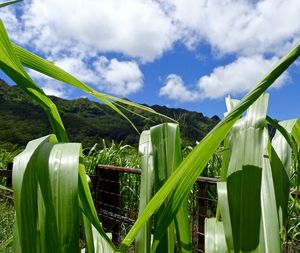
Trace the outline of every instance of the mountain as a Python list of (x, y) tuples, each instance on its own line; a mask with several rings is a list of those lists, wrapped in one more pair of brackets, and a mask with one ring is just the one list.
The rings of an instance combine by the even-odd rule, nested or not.
[[(108, 141), (113, 140), (117, 142), (121, 142), (137, 146), (139, 135), (128, 122), (118, 114), (103, 104), (83, 98), (68, 100), (52, 96), (50, 96), (54, 103), (56, 104), (66, 128), (70, 141), (83, 143), (83, 147), (90, 147), (97, 143), (101, 143), (103, 138)], [(10, 86), (0, 79), (0, 145), (12, 145), (25, 146), (28, 141), (51, 133), (51, 129), (45, 114), (41, 108), (35, 104), (23, 90), (16, 86)], [(192, 112), (182, 109), (172, 109), (165, 106), (154, 105), (149, 107), (160, 113), (173, 118), (179, 122), (181, 129), (182, 142), (183, 146), (195, 144), (196, 140), (200, 140), (221, 120), (216, 116), (211, 118), (205, 117), (202, 113)], [(140, 131), (162, 122), (167, 122), (162, 117), (152, 114), (146, 113), (135, 108), (134, 111), (141, 114), (151, 120), (145, 119), (125, 111), (124, 112), (132, 121)]]

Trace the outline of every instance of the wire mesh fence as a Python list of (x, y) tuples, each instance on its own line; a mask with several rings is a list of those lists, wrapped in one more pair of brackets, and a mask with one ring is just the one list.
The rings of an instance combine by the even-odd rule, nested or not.
[(101, 219), (102, 224), (107, 231), (112, 233), (113, 237), (113, 241), (117, 244), (121, 241), (135, 221), (137, 217), (138, 213), (139, 187), (140, 171), (136, 169), (130, 169), (112, 166), (97, 166), (96, 175), (91, 177), (92, 183), (92, 192), (96, 208)]
[[(114, 242), (118, 245), (128, 232), (138, 216), (138, 209), (140, 186), (140, 170), (113, 166), (97, 165), (96, 176), (92, 177), (92, 187), (95, 204), (104, 227), (107, 231), (112, 233)], [(217, 179), (211, 178), (199, 177), (190, 192), (188, 202), (190, 213), (191, 229), (193, 248), (193, 252), (204, 252), (204, 222), (206, 217), (211, 217), (215, 214), (216, 208), (216, 185)], [(131, 250), (133, 251), (133, 246)]]

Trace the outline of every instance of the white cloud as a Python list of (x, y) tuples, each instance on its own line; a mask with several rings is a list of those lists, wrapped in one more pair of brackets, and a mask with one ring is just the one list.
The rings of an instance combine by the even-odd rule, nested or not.
[[(99, 57), (96, 57), (88, 63), (84, 59), (69, 57), (58, 59), (54, 63), (83, 82), (88, 83), (100, 90), (120, 96), (127, 96), (140, 90), (143, 86), (143, 75), (137, 63), (133, 61), (119, 61), (115, 58), (110, 60), (103, 56)], [(68, 97), (70, 94), (67, 89), (62, 87), (60, 82), (53, 80), (53, 79), (33, 70), (28, 70), (29, 75), (50, 94), (64, 97)], [(54, 88), (57, 84), (59, 88)]]
[(197, 90), (193, 91), (188, 89), (185, 85), (181, 77), (175, 74), (171, 74), (166, 78), (166, 82), (165, 84), (160, 90), (159, 95), (162, 96), (168, 97), (170, 99), (175, 100), (181, 102), (191, 102), (197, 100), (199, 97), (199, 93)]
[(65, 85), (63, 85), (63, 83), (54, 79), (34, 70), (30, 69), (27, 70), (27, 71), (30, 77), (42, 88), (46, 95), (51, 95), (67, 99), (69, 98), (72, 89), (65, 89), (68, 87)]
[[(198, 86), (201, 93), (201, 97), (206, 98), (219, 98), (223, 97), (227, 95), (236, 95), (241, 94), (247, 91), (260, 81), (269, 70), (280, 60), (276, 56), (270, 59), (266, 59), (261, 56), (257, 55), (256, 56), (244, 57), (240, 57), (235, 61), (227, 65), (215, 68), (210, 75), (201, 77), (198, 82)], [(272, 87), (279, 87), (285, 84), (288, 80), (288, 74), (285, 72), (276, 82)]]
[(26, 43), (47, 54), (57, 55), (66, 50), (92, 56), (97, 53), (116, 52), (145, 61), (151, 61), (162, 56), (164, 52), (172, 49), (174, 43), (179, 41), (185, 43), (190, 49), (202, 41), (208, 42), (217, 52), (223, 54), (232, 53), (240, 55), (263, 54), (270, 52), (278, 55), (285, 51), (300, 38), (300, 0), (275, 0), (253, 1), (219, 0), (129, 0), (125, 1), (111, 0), (91, 0), (87, 2), (82, 0), (42, 0), (27, 0), (21, 10), (23, 14), (17, 18), (14, 7), (5, 8), (1, 15), (8, 29), (10, 36), (22, 44)]
[[(210, 75), (200, 77), (196, 87), (190, 88), (187, 87), (179, 76), (174, 74), (169, 75), (164, 86), (160, 90), (160, 96), (165, 96), (170, 99), (182, 102), (189, 102), (206, 99), (216, 99), (225, 97), (227, 95), (239, 95), (248, 91), (261, 80), (264, 76), (274, 65), (278, 60), (277, 56), (270, 59), (266, 59), (260, 55), (256, 55), (249, 57), (241, 57), (229, 64), (224, 66), (216, 67)], [(285, 84), (289, 81), (289, 77), (287, 71), (271, 86), (274, 88), (278, 88)]]
[(65, 57), (67, 58), (62, 58), (55, 61), (55, 64), (64, 70), (73, 75), (81, 81), (83, 82), (95, 84), (100, 81), (100, 77), (97, 73), (87, 66), (87, 62), (83, 61), (85, 60), (83, 59), (72, 57)]
[[(0, 14), (7, 28), (9, 35), (17, 42), (41, 53), (75, 75), (81, 80), (96, 85), (102, 89), (120, 95), (126, 95), (138, 91), (143, 85), (143, 76), (136, 62), (144, 63), (153, 61), (172, 49), (175, 43), (183, 43), (191, 50), (197, 47), (197, 53), (207, 53), (201, 51), (201, 43), (207, 43), (219, 57), (230, 54), (237, 59), (228, 65), (216, 67), (210, 74), (199, 78), (198, 87), (194, 88), (196, 95), (190, 88), (186, 88), (183, 81), (173, 77), (168, 79), (166, 84), (161, 91), (163, 95), (171, 97), (166, 91), (170, 91), (174, 100), (194, 101), (199, 98), (217, 98), (229, 93), (238, 94), (246, 91), (254, 83), (261, 78), (280, 56), (293, 44), (300, 39), (300, 0), (272, 0), (252, 1), (218, 0), (131, 0), (124, 1), (114, 0), (91, 0), (87, 2), (82, 0), (25, 0), (25, 4), (20, 4), (3, 9)], [(100, 56), (108, 52), (120, 53), (130, 58), (122, 62), (116, 58), (104, 63), (95, 63)], [(181, 90), (183, 99), (177, 97), (178, 92), (171, 89), (171, 82), (177, 90)], [(19, 8), (17, 13), (15, 8)], [(243, 73), (244, 78), (239, 73)]]
[(68, 98), (68, 96), (66, 90), (60, 85), (55, 84), (54, 86), (53, 82), (51, 85), (51, 82), (47, 82), (41, 86), (46, 95), (52, 95), (58, 97), (64, 98)]
[(143, 84), (143, 75), (138, 66), (136, 62), (130, 61), (125, 61), (121, 62), (116, 59), (109, 60), (105, 57), (100, 57), (100, 59), (94, 64), (95, 68), (100, 74), (102, 78), (102, 85), (106, 91), (113, 93), (120, 96), (126, 96), (132, 93), (136, 92), (142, 88)]
[[(204, 76), (199, 79), (198, 84), (202, 98), (219, 98), (223, 97), (227, 95), (235, 95), (243, 93), (247, 91), (260, 81), (269, 70), (280, 60), (276, 56), (270, 59), (266, 59), (259, 55), (255, 56), (245, 57), (241, 57), (231, 63), (227, 65), (215, 68), (210, 75)], [(276, 82), (272, 87), (279, 87), (284, 84), (288, 81), (288, 74), (285, 72)]]
[(216, 50), (221, 54), (232, 53), (237, 53), (241, 55), (260, 54), (270, 52), (277, 54), (284, 52), (294, 43), (300, 38), (300, 1), (296, 0), (289, 0), (285, 1), (279, 0), (249, 1), (223, 0), (166, 0), (172, 8), (169, 8), (172, 17), (179, 23), (183, 33), (183, 40), (189, 46), (195, 45), (201, 41), (207, 41)]
[[(176, 30), (171, 20), (160, 7), (159, 3), (155, 1), (145, 0), (129, 0), (125, 1), (111, 0), (91, 0), (87, 2), (82, 0), (45, 0), (41, 1), (37, 0), (27, 1), (25, 3), (23, 14), (20, 18), (21, 25), (15, 20), (11, 20), (11, 16), (6, 15), (4, 19), (9, 24), (12, 37), (17, 39), (21, 33), (29, 36), (28, 41), (39, 50), (53, 55), (58, 53), (62, 50), (72, 49), (82, 51), (84, 54), (94, 52), (119, 52), (132, 57), (136, 57), (144, 61), (150, 61), (162, 55), (164, 51), (169, 50), (177, 37)], [(17, 24), (23, 27), (17, 27), (16, 22)]]

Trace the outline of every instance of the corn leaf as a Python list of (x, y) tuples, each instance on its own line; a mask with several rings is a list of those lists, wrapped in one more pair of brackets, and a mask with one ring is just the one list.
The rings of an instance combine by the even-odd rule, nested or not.
[[(94, 243), (95, 253), (113, 253), (113, 250), (109, 246), (100, 233), (96, 230), (94, 226), (92, 226), (92, 230), (94, 241)], [(111, 233), (107, 233), (107, 237), (111, 240), (112, 239), (112, 235)]]
[(297, 151), (299, 152), (294, 151), (294, 155), (295, 153), (297, 156), (297, 161), (298, 161), (296, 170), (297, 176), (297, 186), (299, 189), (300, 185), (300, 155), (299, 151), (300, 143), (300, 119), (297, 119), (297, 120), (294, 126), (292, 131), (292, 135), (294, 139), (297, 144), (298, 148)]
[(272, 147), (270, 147), (270, 152), (272, 172), (274, 184), (282, 187), (275, 187), (276, 200), (282, 238), (283, 240), (285, 237), (285, 230), (287, 219), (287, 212), (289, 195), (290, 185), (290, 170), (292, 162), (292, 150), (294, 151), (295, 157), (297, 157), (299, 162), (299, 154), (295, 146), (291, 136), (294, 128), (297, 124), (298, 119), (290, 120), (279, 122), (279, 124), (283, 129), (277, 131), (272, 141)]
[(92, 225), (88, 218), (81, 212), (82, 218), (83, 231), (85, 240), (86, 248), (85, 247), (84, 252), (95, 253), (94, 244), (94, 240), (92, 228)]
[[(72, 143), (65, 144), (53, 143), (57, 141), (55, 136), (48, 136), (29, 142), (25, 150), (14, 159), (13, 178), (14, 201), (16, 209), (16, 219), (17, 223), (15, 236), (17, 252), (74, 252), (79, 251), (79, 206), (85, 216), (83, 220), (88, 245), (91, 240), (88, 229), (89, 229), (89, 220), (94, 224), (105, 243), (105, 248), (109, 247), (111, 251), (116, 250), (108, 235), (105, 233), (99, 220), (94, 206), (92, 200), (84, 170), (80, 161), (82, 159), (81, 150), (81, 145)], [(88, 247), (88, 252), (95, 252), (93, 247)]]
[(1, 3), (0, 4), (0, 8), (13, 4), (23, 1), (24, 0), (12, 0), (14, 1), (9, 1)]
[(15, 53), (11, 43), (8, 37), (2, 21), (0, 19), (0, 69), (4, 71), (11, 79), (27, 93), (28, 93), (33, 100), (39, 105), (43, 108), (48, 118), (52, 128), (59, 141), (66, 141), (68, 140), (66, 132), (62, 121), (55, 105), (33, 81), (26, 72), (23, 67)]
[[(275, 215), (274, 227), (269, 224), (270, 217), (264, 216), (264, 208), (268, 206), (268, 214), (276, 214), (276, 205), (275, 200), (270, 196), (266, 198), (266, 192), (271, 192), (274, 186), (271, 180), (264, 175), (268, 174), (270, 167), (265, 160), (264, 156), (268, 146), (268, 132), (264, 128), (267, 106), (268, 96), (264, 95), (254, 103), (249, 109), (246, 117), (236, 122), (232, 130), (232, 136), (231, 140), (232, 150), (227, 177), (227, 187), (232, 235), (234, 246), (234, 251), (243, 252), (257, 252), (260, 247), (260, 239), (263, 238), (265, 247), (270, 247), (271, 241), (273, 239), (280, 241), (278, 228), (276, 224), (277, 217)], [(268, 238), (264, 232), (260, 238), (260, 227), (261, 221), (263, 230), (268, 229), (268, 234), (272, 239)], [(265, 252), (280, 252), (280, 243), (270, 251)], [(272, 242), (273, 246), (277, 244)]]
[(185, 198), (189, 190), (203, 170), (213, 153), (228, 133), (234, 123), (251, 104), (270, 87), (275, 80), (297, 59), (300, 54), (300, 43), (298, 43), (265, 77), (262, 81), (257, 84), (242, 100), (234, 110), (227, 114), (225, 118), (204, 138), (180, 165), (176, 171), (172, 175), (151, 200), (125, 238), (117, 252), (125, 252), (134, 239), (137, 234), (147, 221), (162, 204), (168, 196), (173, 195), (172, 202), (169, 202), (167, 208), (161, 216), (161, 221), (160, 225), (162, 230), (169, 225), (177, 213), (182, 202)]
[(297, 119), (297, 120), (294, 125), (292, 131), (292, 135), (296, 142), (299, 148), (300, 146), (300, 119)]
[[(182, 160), (180, 139), (179, 128), (177, 124), (168, 123), (152, 127), (150, 130), (151, 134), (151, 140), (153, 148), (153, 154), (155, 173), (155, 178), (154, 185), (155, 191), (158, 191), (166, 181), (178, 167)], [(180, 249), (180, 252), (191, 252), (191, 240), (190, 236), (189, 213), (187, 207), (187, 196), (173, 221), (165, 231), (155, 229), (159, 220), (160, 214), (166, 206), (162, 205), (159, 211), (154, 216), (154, 239), (152, 247), (152, 252), (174, 252), (175, 244), (176, 244), (175, 229)]]
[(223, 224), (215, 218), (206, 218), (205, 221), (205, 252), (210, 253), (208, 252), (224, 253), (228, 252), (224, 234)]
[[(281, 252), (279, 233), (279, 229), (274, 188), (276, 189), (273, 182), (270, 164), (269, 160), (265, 156), (268, 146), (268, 133), (264, 126), (268, 99), (267, 95), (262, 95), (249, 109), (246, 117), (238, 121), (231, 130), (229, 144), (232, 148), (227, 177), (227, 183), (219, 183), (218, 188), (219, 200), (224, 227), (228, 250), (238, 252)], [(279, 138), (276, 135), (275, 142)]]
[[(77, 79), (73, 76), (60, 68), (53, 63), (42, 58), (36, 55), (17, 45), (13, 45), (13, 48), (21, 63), (25, 66), (32, 69), (58, 80), (75, 87), (80, 89), (86, 93), (100, 100), (111, 108), (117, 112), (123, 117), (138, 131), (135, 126), (130, 120), (118, 107), (118, 103), (123, 104), (137, 108), (147, 112), (156, 114), (171, 121), (175, 121), (175, 120), (166, 116), (156, 112), (152, 109), (148, 107), (134, 103), (130, 101), (124, 99), (120, 99), (113, 96), (102, 93), (95, 90), (90, 87)], [(139, 113), (132, 111), (134, 110), (125, 109), (135, 114), (139, 115)], [(113, 103), (110, 101), (116, 101), (117, 103)], [(124, 109), (121, 105), (120, 107)]]
[[(153, 159), (151, 138), (150, 134), (150, 130), (142, 132), (140, 137), (139, 146), (140, 159), (141, 177), (140, 193), (139, 210), (139, 215), (140, 215), (152, 197), (153, 195), (154, 173)], [(136, 253), (151, 253), (151, 237), (152, 223), (152, 219), (150, 218), (138, 235), (136, 239), (135, 248)]]
[[(227, 248), (228, 252), (233, 252), (234, 250), (234, 246), (232, 232), (231, 221), (230, 216), (230, 212), (228, 200), (227, 187), (227, 182), (218, 182), (217, 185), (218, 199), (218, 203), (220, 210), (221, 215), (222, 217), (222, 221), (224, 225), (224, 232), (226, 240)], [(205, 237), (210, 235), (205, 234)], [(208, 232), (210, 231), (208, 230), (204, 230)], [(212, 251), (206, 251), (209, 252), (214, 252)]]
[(272, 171), (269, 158), (266, 153), (266, 159), (263, 160), (262, 180), (261, 189), (261, 198), (262, 222), (260, 238), (260, 252), (274, 252), (274, 253), (282, 251), (280, 237), (280, 227), (277, 210), (275, 194), (275, 187), (280, 187), (280, 185), (275, 185), (273, 179), (272, 175)]
[(29, 143), (24, 151), (15, 158), (13, 170), (13, 180), (14, 200), (16, 211), (16, 228), (18, 249), (22, 252), (75, 252), (79, 250), (79, 231), (78, 186), (78, 171), (80, 144), (62, 144), (50, 142), (56, 139), (52, 136), (48, 136), (36, 140)]

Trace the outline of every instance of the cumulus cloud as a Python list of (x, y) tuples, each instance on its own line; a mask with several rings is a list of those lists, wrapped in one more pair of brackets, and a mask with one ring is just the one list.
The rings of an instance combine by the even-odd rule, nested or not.
[[(247, 91), (260, 81), (269, 70), (280, 60), (276, 56), (270, 59), (266, 59), (260, 55), (245, 57), (241, 57), (229, 64), (224, 66), (216, 67), (210, 75), (203, 76), (199, 79), (198, 84), (202, 98), (219, 98), (223, 97), (227, 95), (237, 95), (243, 93)], [(288, 82), (288, 75), (286, 71), (273, 85), (272, 87), (279, 87)]]
[(222, 54), (231, 53), (237, 53), (242, 55), (259, 54), (269, 52), (277, 54), (284, 52), (294, 43), (300, 39), (300, 20), (299, 16), (300, 10), (300, 1), (296, 0), (281, 1), (281, 0), (256, 1), (216, 0), (166, 0), (170, 7), (168, 8), (171, 16), (180, 24), (184, 41), (188, 46), (192, 46), (202, 41), (206, 41), (218, 52)]
[(229, 0), (161, 0), (157, 1), (149, 0), (129, 0), (125, 1), (111, 0), (98, 1), (90, 0), (88, 4), (82, 0), (67, 0), (63, 1), (55, 0), (27, 0), (22, 8), (16, 13), (15, 7), (8, 7), (0, 14), (8, 29), (10, 36), (20, 43), (26, 43), (47, 54), (58, 54), (67, 49), (80, 52), (85, 55), (100, 52), (118, 52), (131, 57), (135, 57), (143, 61), (151, 61), (162, 56), (165, 51), (171, 50), (175, 42), (181, 42), (192, 49), (202, 41), (208, 42), (220, 54), (235, 53), (240, 55), (261, 54), (268, 52), (277, 54), (283, 52), (300, 38), (300, 24), (299, 19), (300, 1), (296, 0), (241, 1)]
[(102, 79), (102, 84), (105, 90), (114, 94), (121, 96), (126, 96), (132, 93), (134, 93), (141, 89), (143, 85), (143, 75), (138, 66), (136, 62), (130, 61), (118, 61), (117, 59), (113, 59), (109, 61), (106, 57), (102, 56), (94, 65), (96, 70), (99, 72)]
[[(165, 52), (171, 51), (176, 42), (183, 44), (190, 50), (197, 49), (197, 53), (201, 53), (201, 46), (203, 42), (211, 46), (213, 54), (222, 57), (229, 54), (236, 59), (228, 65), (216, 67), (211, 73), (199, 78), (198, 87), (187, 88), (182, 80), (174, 77), (167, 79), (165, 86), (161, 89), (160, 94), (171, 97), (166, 91), (170, 91), (174, 100), (177, 96), (175, 90), (182, 91), (182, 98), (176, 98), (181, 101), (194, 101), (200, 98), (217, 98), (229, 93), (238, 94), (245, 91), (262, 76), (277, 59), (300, 38), (300, 1), (296, 0), (283, 1), (279, 0), (248, 1), (220, 0), (129, 0), (125, 1), (113, 0), (90, 0), (87, 5), (84, 0), (42, 0), (25, 0), (24, 4), (12, 6), (1, 10), (1, 16), (11, 38), (15, 41), (34, 50), (49, 58), (84, 81), (118, 95), (127, 95), (141, 89), (143, 85), (143, 75), (137, 65), (151, 62), (163, 56)], [(109, 52), (123, 54), (127, 60), (122, 62), (117, 59), (107, 60), (99, 60), (99, 56)], [(193, 90), (202, 95), (195, 95)], [(244, 73), (245, 79), (239, 73)], [(175, 89), (170, 89), (172, 83)], [(280, 80), (277, 85), (284, 82)], [(281, 79), (286, 80), (287, 76)]]
[(73, 75), (77, 78), (83, 82), (85, 82), (95, 84), (99, 82), (100, 78), (95, 71), (94, 71), (89, 67), (87, 62), (83, 61), (85, 60), (83, 59), (72, 57), (64, 57), (66, 58), (61, 58), (56, 61), (55, 60), (55, 64), (64, 70)]
[(197, 100), (199, 97), (199, 92), (196, 90), (189, 90), (185, 85), (181, 77), (175, 74), (170, 74), (166, 79), (165, 85), (160, 89), (159, 96), (164, 96), (169, 98), (170, 99), (175, 100), (181, 102), (191, 102)]
[(50, 83), (46, 82), (46, 83), (42, 85), (42, 88), (46, 95), (50, 95), (63, 98), (68, 98), (67, 91), (60, 85), (54, 85)]
[(55, 80), (54, 79), (34, 70), (30, 69), (28, 71), (29, 76), (41, 87), (46, 95), (51, 95), (67, 99), (71, 95), (72, 89), (67, 89), (67, 88), (62, 82)]
[(170, 49), (177, 37), (176, 30), (171, 20), (160, 7), (159, 3), (155, 1), (143, 0), (129, 0), (125, 1), (111, 0), (97, 1), (99, 0), (91, 0), (87, 3), (82, 0), (66, 0), (62, 1), (56, 0), (29, 0), (25, 2), (25, 7), (18, 23), (17, 20), (12, 20), (15, 13), (4, 16), (4, 21), (9, 24), (9, 30), (13, 38), (17, 38), (20, 33), (26, 34), (28, 41), (39, 50), (48, 53), (56, 54), (65, 48), (80, 49), (85, 53), (98, 52), (118, 52), (131, 57), (136, 57), (144, 61), (150, 61), (162, 55), (164, 51)]
[[(260, 55), (254, 55), (256, 56), (245, 57), (241, 57), (229, 64), (224, 66), (216, 67), (211, 74), (200, 77), (196, 86), (191, 89), (186, 86), (183, 81), (178, 75), (170, 74), (166, 80), (166, 84), (161, 89), (159, 94), (173, 100), (181, 102), (189, 102), (204, 99), (216, 99), (225, 97), (227, 95), (237, 95), (246, 92), (261, 80), (264, 76), (274, 65), (278, 61), (277, 57), (267, 59)], [(289, 81), (289, 76), (286, 71), (272, 86), (274, 88), (278, 88), (285, 84)]]
[[(79, 58), (66, 57), (54, 61), (55, 64), (85, 83), (88, 83), (100, 90), (120, 96), (127, 96), (140, 90), (143, 86), (143, 75), (137, 63), (133, 61), (119, 61), (114, 58), (110, 60), (103, 56), (99, 57), (96, 57), (88, 62)], [(33, 70), (29, 70), (29, 74), (35, 81), (41, 85), (47, 94), (60, 96), (65, 98), (71, 95), (68, 89), (64, 88), (63, 87), (60, 82), (54, 80), (40, 73)]]

